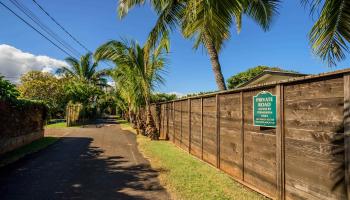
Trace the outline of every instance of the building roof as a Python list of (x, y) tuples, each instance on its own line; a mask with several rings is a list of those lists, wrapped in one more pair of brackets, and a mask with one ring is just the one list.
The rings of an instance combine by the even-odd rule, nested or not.
[[(250, 85), (255, 85), (263, 83), (273, 82), (274, 81), (278, 81), (291, 78), (307, 76), (309, 74), (304, 74), (293, 72), (276, 71), (272, 70), (264, 70), (264, 71), (248, 81), (239, 85), (238, 88), (243, 87)], [(270, 80), (273, 79), (275, 80)]]

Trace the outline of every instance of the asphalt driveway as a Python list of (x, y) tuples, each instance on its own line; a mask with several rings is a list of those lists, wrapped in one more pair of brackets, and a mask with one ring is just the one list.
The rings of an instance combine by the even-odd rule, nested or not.
[(102, 122), (103, 123), (97, 126), (93, 125), (82, 128), (56, 129), (49, 130), (49, 134), (55, 134), (63, 136), (61, 140), (50, 146), (44, 150), (29, 156), (15, 163), (4, 168), (0, 169), (0, 199), (5, 200), (33, 199), (37, 200), (44, 199), (99, 199), (103, 200), (118, 199), (169, 199), (169, 196), (165, 189), (159, 184), (158, 176), (158, 172), (152, 169), (147, 161), (137, 149), (136, 138), (134, 134), (120, 129), (119, 125), (115, 124)]

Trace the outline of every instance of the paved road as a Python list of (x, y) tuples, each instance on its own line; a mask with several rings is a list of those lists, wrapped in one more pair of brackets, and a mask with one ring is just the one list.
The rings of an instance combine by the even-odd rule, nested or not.
[(114, 124), (105, 124), (98, 127), (90, 126), (83, 128), (76, 128), (64, 129), (51, 133), (56, 134), (65, 135), (62, 139), (46, 149), (0, 170), (0, 200), (6, 200), (31, 199), (35, 200), (48, 199), (99, 199), (103, 200), (118, 199), (169, 199), (169, 196), (163, 187), (158, 182), (158, 172), (150, 168), (149, 162), (141, 155), (137, 148), (136, 139), (134, 134), (120, 129), (119, 125)]

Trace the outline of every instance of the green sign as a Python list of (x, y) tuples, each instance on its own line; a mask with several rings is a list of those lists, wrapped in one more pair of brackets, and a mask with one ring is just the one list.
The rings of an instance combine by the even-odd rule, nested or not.
[(276, 109), (276, 96), (272, 95), (271, 93), (266, 91), (262, 91), (255, 96), (253, 98), (253, 120), (254, 126), (275, 127), (276, 127), (277, 122)]

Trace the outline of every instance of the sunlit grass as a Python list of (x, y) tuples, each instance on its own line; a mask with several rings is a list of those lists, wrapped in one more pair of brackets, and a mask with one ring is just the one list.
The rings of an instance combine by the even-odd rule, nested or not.
[(66, 127), (66, 122), (58, 122), (60, 123), (56, 123), (50, 124), (45, 126), (45, 128), (66, 128), (67, 126)]
[(138, 135), (137, 139), (140, 149), (151, 162), (152, 166), (156, 169), (160, 169), (160, 178), (163, 185), (174, 195), (175, 199), (200, 199), (204, 200), (221, 199), (266, 199), (265, 197), (237, 183), (226, 174), (210, 166), (191, 156), (187, 153), (174, 146), (172, 143), (165, 141), (152, 141), (146, 137)]
[(121, 119), (117, 119), (116, 121), (120, 126), (122, 130), (125, 130), (130, 131), (134, 133), (136, 133), (136, 130), (132, 128), (132, 127), (129, 122), (128, 122), (125, 120)]

